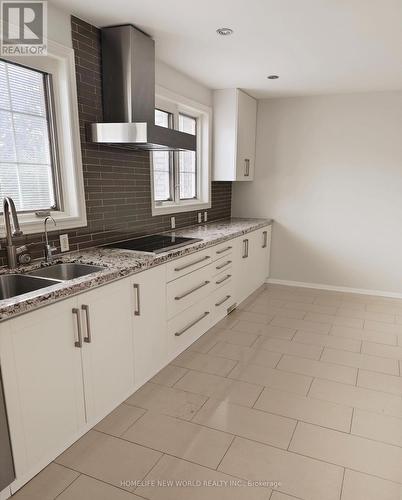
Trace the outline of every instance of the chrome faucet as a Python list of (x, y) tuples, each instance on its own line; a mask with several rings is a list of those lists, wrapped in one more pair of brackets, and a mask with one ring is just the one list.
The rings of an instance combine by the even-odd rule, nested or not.
[[(13, 199), (10, 197), (4, 197), (3, 204), (3, 211), (5, 223), (6, 236), (7, 242), (7, 253), (8, 265), (11, 269), (17, 267), (18, 262), (17, 255), (17, 249), (13, 242), (13, 237), (17, 237), (23, 235), (23, 233), (20, 228), (17, 213)], [(10, 211), (13, 222), (13, 228), (13, 232), (11, 228)]]
[(53, 222), (55, 226), (57, 225), (55, 220), (51, 216), (47, 216), (44, 221), (44, 225), (45, 243), (45, 262), (52, 262), (53, 258), (53, 254), (57, 249), (54, 245), (50, 245), (48, 240), (47, 223), (49, 219)]

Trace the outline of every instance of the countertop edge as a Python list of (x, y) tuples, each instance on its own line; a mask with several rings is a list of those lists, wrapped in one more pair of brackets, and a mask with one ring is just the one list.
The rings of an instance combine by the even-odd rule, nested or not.
[[(216, 245), (268, 226), (272, 226), (273, 221), (269, 219), (232, 219), (226, 222), (228, 233), (208, 240), (203, 240), (188, 246), (178, 248), (162, 254), (141, 254), (136, 252), (113, 249), (95, 248), (85, 250), (81, 252), (75, 252), (55, 259), (53, 263), (74, 262), (100, 265), (100, 259), (104, 261), (118, 259), (131, 261), (131, 265), (111, 265), (99, 272), (55, 285), (9, 299), (0, 301), (0, 322), (4, 322), (30, 312), (33, 312), (41, 308), (73, 297), (105, 285), (134, 275), (152, 268)], [(193, 226), (170, 232), (180, 235), (202, 230), (206, 232), (218, 224), (223, 224), (225, 221), (217, 221), (200, 226)], [(0, 274), (7, 274), (11, 272), (24, 273), (28, 274), (30, 270), (40, 267), (38, 262), (35, 267), (29, 266), (22, 267), (17, 270), (1, 269)], [(250, 226), (230, 232), (230, 226), (237, 223), (250, 224)]]

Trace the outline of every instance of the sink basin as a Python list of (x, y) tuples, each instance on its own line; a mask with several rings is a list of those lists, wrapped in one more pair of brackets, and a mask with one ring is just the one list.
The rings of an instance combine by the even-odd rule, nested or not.
[(104, 267), (92, 265), (76, 263), (61, 263), (38, 269), (29, 273), (30, 276), (37, 276), (56, 280), (65, 281), (69, 280), (104, 270)]
[(45, 279), (18, 274), (7, 274), (0, 276), (0, 300), (7, 299), (43, 288), (60, 283), (59, 281), (49, 279)]

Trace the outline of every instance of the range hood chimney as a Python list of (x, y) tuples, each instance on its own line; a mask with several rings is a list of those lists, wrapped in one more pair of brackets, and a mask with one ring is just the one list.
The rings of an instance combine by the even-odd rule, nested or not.
[(132, 25), (123, 25), (105, 28), (101, 29), (102, 51), (103, 108), (104, 123), (95, 123), (91, 125), (92, 142), (106, 144), (127, 149), (146, 150), (189, 150), (196, 151), (196, 136), (189, 134), (155, 125), (155, 45), (153, 39)]

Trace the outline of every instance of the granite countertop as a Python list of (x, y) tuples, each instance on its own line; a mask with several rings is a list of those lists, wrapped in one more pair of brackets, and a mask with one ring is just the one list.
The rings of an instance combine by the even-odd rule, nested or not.
[[(174, 249), (167, 252), (157, 254), (111, 248), (95, 248), (56, 256), (51, 264), (67, 262), (76, 262), (101, 266), (105, 268), (101, 271), (57, 284), (8, 299), (0, 300), (0, 322), (11, 318), (102, 285), (108, 282), (131, 275), (175, 259), (198, 251), (255, 230), (273, 224), (270, 219), (246, 219), (234, 218), (225, 220), (195, 226), (165, 233), (187, 237), (198, 238), (202, 240), (187, 246)], [(0, 274), (17, 273), (29, 274), (29, 272), (45, 265), (38, 261), (26, 266), (21, 266), (17, 269), (0, 268)]]

